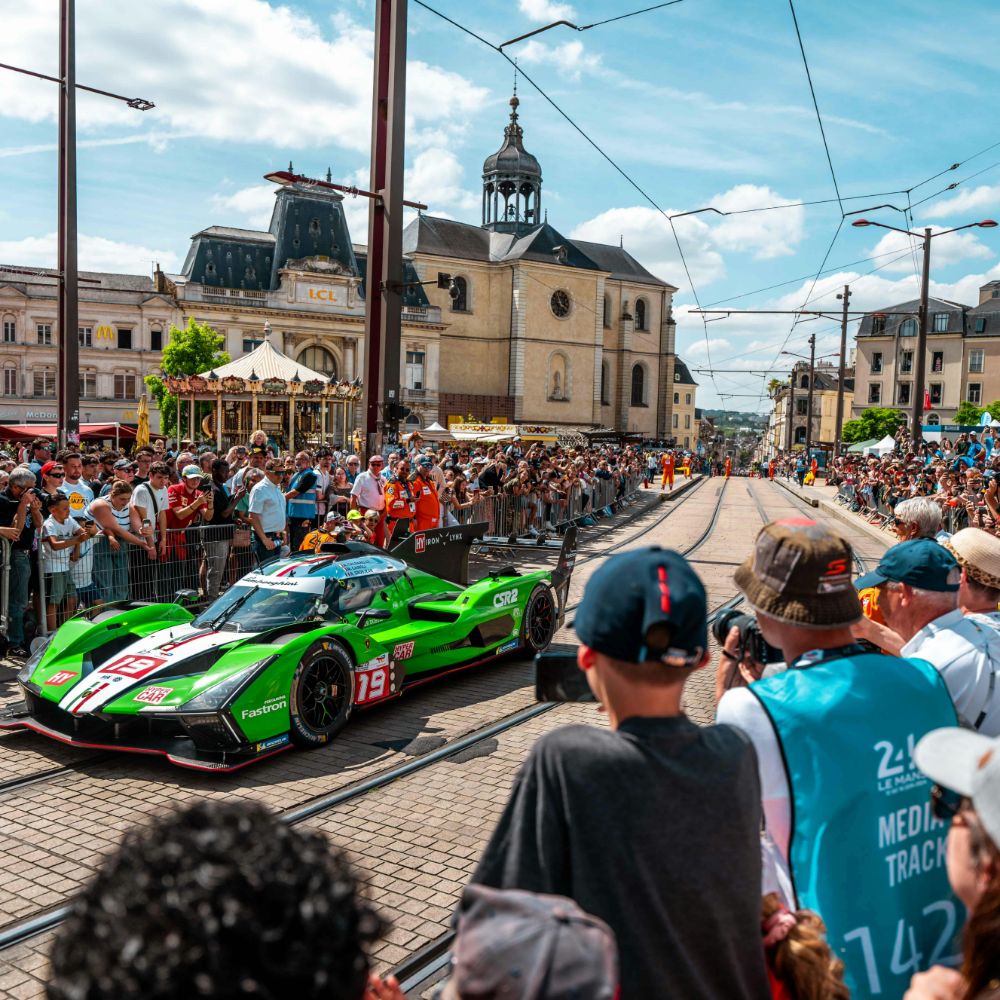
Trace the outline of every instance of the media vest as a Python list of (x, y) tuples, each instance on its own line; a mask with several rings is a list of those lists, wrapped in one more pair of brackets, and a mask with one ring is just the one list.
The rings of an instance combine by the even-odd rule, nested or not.
[(949, 886), (945, 866), (948, 825), (933, 818), (929, 797), (931, 782), (914, 766), (913, 746), (931, 729), (957, 725), (957, 715), (940, 674), (927, 662), (866, 653), (850, 646), (853, 655), (832, 657), (834, 651), (807, 653), (785, 672), (752, 684), (749, 690), (758, 698), (772, 722), (778, 740), (790, 790), (791, 820), (788, 863), (799, 907), (815, 910), (826, 923), (830, 947), (844, 962), (852, 998), (900, 998), (907, 989), (912, 975), (953, 957), (964, 915)]

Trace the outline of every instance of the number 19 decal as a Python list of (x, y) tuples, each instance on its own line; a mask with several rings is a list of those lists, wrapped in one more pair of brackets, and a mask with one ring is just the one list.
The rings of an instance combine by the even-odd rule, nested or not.
[(358, 705), (363, 705), (383, 699), (392, 693), (390, 689), (390, 667), (386, 665), (366, 669), (362, 667), (355, 672), (354, 703)]

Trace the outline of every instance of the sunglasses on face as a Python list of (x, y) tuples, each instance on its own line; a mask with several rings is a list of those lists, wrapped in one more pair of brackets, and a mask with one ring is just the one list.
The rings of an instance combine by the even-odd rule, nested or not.
[(931, 810), (935, 818), (941, 821), (947, 821), (953, 819), (965, 808), (971, 805), (971, 801), (957, 792), (940, 785), (934, 784), (930, 790)]
[(48, 475), (49, 478), (64, 478), (64, 472), (50, 472)]

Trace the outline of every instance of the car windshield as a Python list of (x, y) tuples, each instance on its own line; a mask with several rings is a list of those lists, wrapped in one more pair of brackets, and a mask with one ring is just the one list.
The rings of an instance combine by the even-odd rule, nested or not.
[(325, 581), (322, 593), (299, 589), (275, 589), (244, 583), (233, 586), (203, 611), (193, 624), (200, 628), (225, 624), (240, 631), (258, 632), (300, 622), (313, 617), (328, 620), (335, 620), (341, 615), (366, 609), (384, 588), (391, 586), (398, 574), (383, 573), (345, 579), (329, 579)]

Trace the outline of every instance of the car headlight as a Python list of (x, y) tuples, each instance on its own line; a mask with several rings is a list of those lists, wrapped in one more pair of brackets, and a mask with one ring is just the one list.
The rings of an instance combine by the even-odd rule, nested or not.
[(27, 684), (30, 680), (34, 670), (40, 662), (53, 639), (54, 634), (42, 640), (28, 658), (18, 675), (17, 679), (22, 684)]
[(260, 672), (276, 659), (275, 654), (246, 667), (200, 693), (176, 710), (180, 713), (214, 711), (220, 709)]

